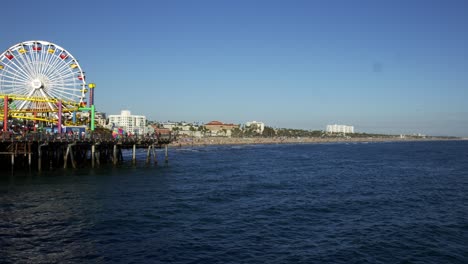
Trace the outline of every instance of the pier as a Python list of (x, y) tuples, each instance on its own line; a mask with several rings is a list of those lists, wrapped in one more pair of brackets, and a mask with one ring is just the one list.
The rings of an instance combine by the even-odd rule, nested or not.
[[(145, 128), (134, 129), (113, 135), (113, 131), (105, 129), (105, 123), (98, 127), (95, 120), (96, 108), (94, 97), (96, 85), (92, 83), (87, 83), (85, 73), (75, 57), (66, 49), (52, 42), (40, 40), (31, 40), (15, 44), (0, 54), (0, 118), (2, 131), (0, 133), (0, 169), (28, 168), (40, 171), (58, 168), (68, 168), (95, 167), (109, 163), (116, 166), (124, 161), (123, 149), (132, 150), (131, 162), (137, 164), (137, 149), (146, 149), (146, 163), (157, 163), (156, 148), (165, 148), (164, 162), (168, 162), (168, 146), (173, 140), (171, 134), (163, 135), (158, 133), (148, 134)], [(121, 129), (119, 124), (113, 124), (106, 128)]]
[(137, 163), (136, 153), (137, 149), (142, 149), (146, 150), (146, 158), (144, 162), (148, 164), (152, 162), (158, 164), (155, 148), (165, 148), (164, 162), (168, 164), (168, 145), (173, 141), (173, 137), (169, 135), (138, 136), (115, 138), (110, 135), (91, 133), (83, 135), (33, 133), (20, 135), (4, 132), (0, 135), (0, 164), (2, 168), (28, 168), (39, 171), (48, 170), (59, 168), (72, 168), (97, 167), (103, 164), (112, 164), (116, 166), (124, 161), (123, 158), (122, 150), (127, 149), (132, 151), (132, 155), (131, 160), (133, 165)]

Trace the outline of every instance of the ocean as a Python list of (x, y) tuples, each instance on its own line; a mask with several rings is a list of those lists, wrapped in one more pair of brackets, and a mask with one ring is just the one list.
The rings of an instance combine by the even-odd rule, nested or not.
[[(290, 144), (169, 148), (169, 164), (145, 165), (145, 150), (138, 153), (140, 162), (136, 166), (131, 166), (129, 152), (127, 162), (117, 167), (107, 166), (94, 169), (59, 169), (38, 174), (27, 170), (2, 171), (0, 179), (0, 263), (468, 263), (468, 141), (423, 141), (413, 142)], [(163, 151), (158, 151), (159, 159), (163, 160)]]

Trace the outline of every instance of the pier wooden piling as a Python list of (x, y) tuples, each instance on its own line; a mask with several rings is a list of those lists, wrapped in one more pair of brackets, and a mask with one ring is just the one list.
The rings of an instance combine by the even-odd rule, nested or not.
[(136, 163), (136, 144), (133, 144), (132, 155), (132, 164), (135, 165)]
[(91, 147), (91, 160), (92, 168), (95, 168), (95, 145), (94, 143)]
[(153, 154), (154, 164), (157, 164), (157, 158), (154, 143), (152, 146), (152, 150)]
[(167, 164), (169, 160), (168, 157), (168, 147), (166, 143), (165, 148), (165, 163)]

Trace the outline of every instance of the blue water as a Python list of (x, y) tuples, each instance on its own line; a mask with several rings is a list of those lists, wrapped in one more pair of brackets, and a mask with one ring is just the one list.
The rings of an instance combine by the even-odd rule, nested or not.
[[(170, 165), (147, 166), (142, 162), (135, 168), (126, 163), (119, 168), (106, 167), (97, 169), (59, 170), (38, 174), (18, 170), (13, 174), (3, 171), (0, 180), (0, 263), (468, 263), (468, 141), (434, 142), (280, 145), (225, 146), (169, 149)], [(140, 152), (140, 160), (144, 160), (145, 152)]]

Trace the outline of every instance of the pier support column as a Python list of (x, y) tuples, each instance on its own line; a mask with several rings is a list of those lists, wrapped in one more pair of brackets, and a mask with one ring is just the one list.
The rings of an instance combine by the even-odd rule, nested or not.
[[(28, 155), (28, 165), (29, 169), (31, 169), (32, 159), (32, 155), (31, 144), (33, 143), (29, 142), (28, 142), (26, 151)], [(26, 154), (25, 155), (26, 157)]]
[(68, 158), (70, 150), (70, 149), (68, 146), (65, 154), (64, 157), (64, 169), (65, 169), (67, 168)]
[(167, 165), (169, 160), (168, 159), (168, 146), (166, 143), (165, 148), (165, 162)]
[(72, 146), (77, 145), (74, 143), (70, 144), (69, 144), (67, 148), (66, 153), (64, 156), (64, 168), (67, 168), (67, 160), (69, 154), (70, 156), (70, 160), (74, 169), (76, 169), (76, 163), (75, 163), (73, 151)]
[(113, 164), (116, 165), (117, 165), (117, 147), (116, 143), (113, 147)]
[(98, 149), (98, 150), (95, 154), (95, 161), (98, 167), (99, 165), (100, 167), (100, 155), (102, 150), (101, 146), (100, 148), (100, 143), (98, 143), (94, 144), (99, 146)]
[(123, 163), (124, 161), (122, 149), (120, 148), (118, 151), (119, 155), (118, 153), (120, 163)]
[(132, 154), (132, 164), (135, 165), (136, 163), (136, 144), (133, 145)]
[(40, 172), (42, 168), (42, 147), (47, 146), (47, 144), (41, 144), (40, 146), (39, 144), (38, 151), (38, 171)]
[(94, 143), (91, 147), (91, 160), (92, 168), (95, 168), (95, 145)]
[(154, 144), (152, 145), (152, 149), (153, 155), (154, 163), (157, 164), (157, 158)]
[(150, 163), (151, 157), (151, 149), (152, 145), (149, 145), (147, 151), (146, 164), (148, 165)]

